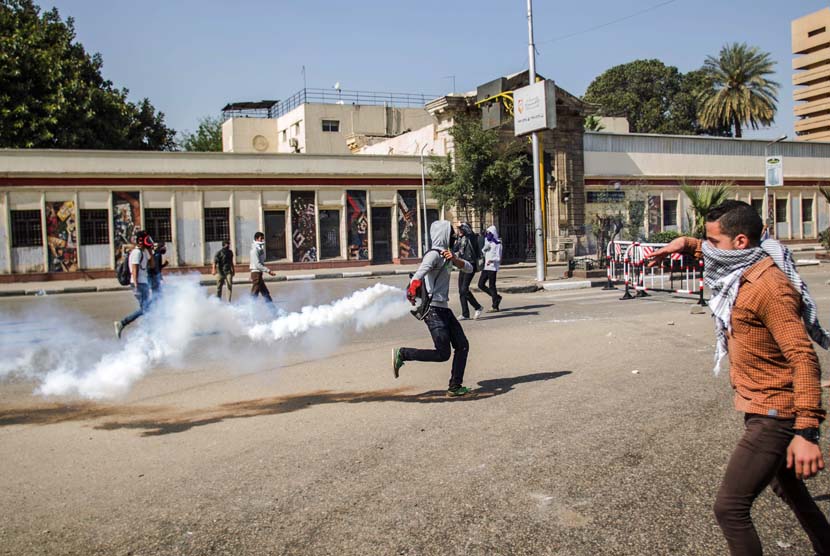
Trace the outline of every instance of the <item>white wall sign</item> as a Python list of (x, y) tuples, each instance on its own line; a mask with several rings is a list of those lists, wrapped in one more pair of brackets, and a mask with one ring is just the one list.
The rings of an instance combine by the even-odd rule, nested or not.
[(550, 80), (545, 80), (514, 90), (514, 119), (515, 135), (522, 135), (536, 131), (547, 129), (552, 129), (556, 128), (555, 89), (554, 82)]
[(783, 186), (783, 164), (782, 157), (778, 156), (766, 156), (765, 175), (765, 185), (768, 187)]

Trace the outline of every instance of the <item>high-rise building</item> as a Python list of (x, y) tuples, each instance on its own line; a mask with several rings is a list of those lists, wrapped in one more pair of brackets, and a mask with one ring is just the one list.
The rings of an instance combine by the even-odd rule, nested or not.
[(826, 8), (792, 21), (791, 28), (792, 37), (794, 98), (795, 131), (798, 140), (811, 141), (830, 141), (830, 8)]

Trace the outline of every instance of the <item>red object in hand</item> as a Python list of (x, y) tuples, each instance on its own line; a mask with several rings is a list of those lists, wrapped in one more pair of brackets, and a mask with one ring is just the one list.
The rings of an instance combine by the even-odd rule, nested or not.
[(419, 279), (413, 279), (408, 286), (406, 296), (410, 303), (414, 305), (418, 290), (421, 286), (423, 282)]

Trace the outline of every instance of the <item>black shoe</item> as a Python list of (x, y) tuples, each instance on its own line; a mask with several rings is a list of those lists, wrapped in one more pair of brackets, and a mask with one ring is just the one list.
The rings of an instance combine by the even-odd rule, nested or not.
[(494, 309), (497, 311), (499, 311), (499, 307), (502, 300), (502, 296), (497, 294), (495, 302), (493, 305), (493, 309)]

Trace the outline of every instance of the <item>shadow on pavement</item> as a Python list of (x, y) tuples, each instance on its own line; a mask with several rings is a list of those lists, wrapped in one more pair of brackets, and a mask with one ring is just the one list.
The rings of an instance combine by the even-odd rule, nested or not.
[(479, 320), (492, 320), (496, 319), (516, 317), (527, 316), (535, 316), (539, 315), (539, 311), (520, 311), (509, 309), (503, 309), (498, 312), (494, 313), (489, 313), (484, 316), (479, 318)]
[(214, 409), (185, 412), (169, 417), (105, 422), (94, 428), (101, 430), (135, 429), (145, 431), (140, 435), (147, 437), (183, 432), (192, 428), (217, 423), (227, 419), (233, 419), (282, 414), (297, 411), (311, 406), (336, 403), (401, 402), (412, 403), (448, 403), (472, 401), (487, 399), (507, 393), (520, 384), (552, 380), (572, 373), (570, 371), (540, 373), (500, 379), (485, 380), (480, 382), (470, 395), (457, 398), (447, 398), (445, 390), (433, 390), (415, 394), (406, 394), (404, 388), (365, 392), (343, 392), (321, 391), (296, 395), (257, 399), (223, 404)]
[(402, 388), (365, 392), (336, 392), (323, 390), (316, 392), (243, 401), (223, 404), (214, 408), (175, 412), (172, 408), (160, 406), (103, 405), (94, 403), (52, 404), (35, 407), (0, 408), (0, 427), (19, 425), (45, 425), (76, 421), (88, 421), (109, 418), (117, 419), (94, 426), (99, 430), (135, 429), (144, 431), (141, 436), (156, 436), (187, 431), (192, 428), (217, 423), (223, 420), (289, 413), (312, 406), (337, 403), (345, 404), (379, 402), (428, 403), (453, 403), (483, 400), (504, 394), (525, 383), (547, 381), (567, 375), (572, 371), (559, 371), (480, 381), (468, 396), (456, 398), (447, 398), (445, 390), (432, 390), (414, 394), (405, 394), (406, 388)]

